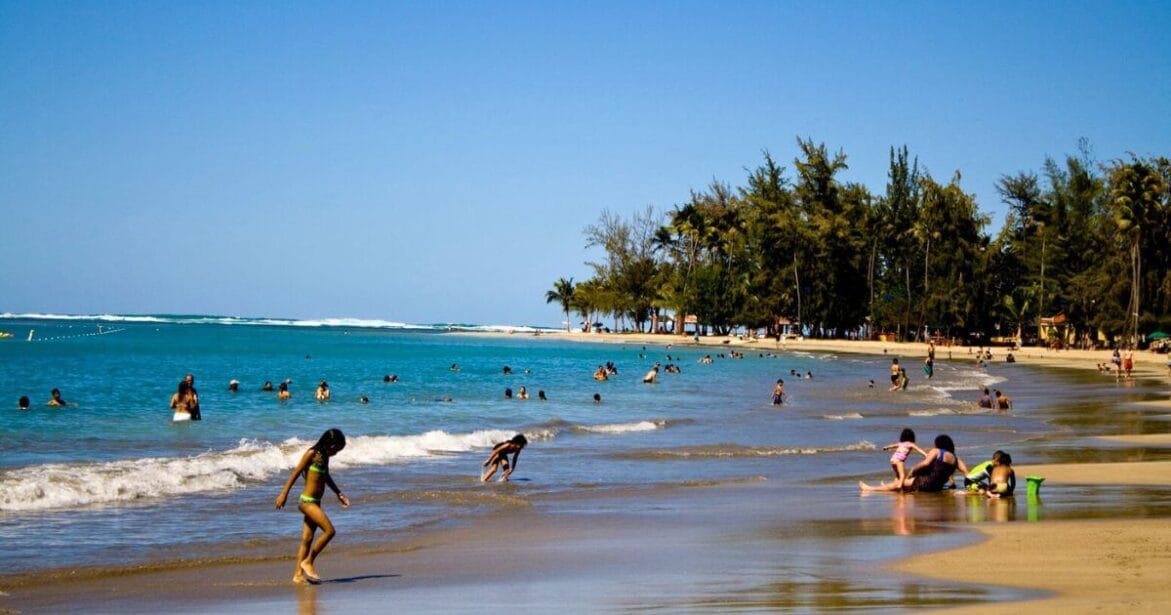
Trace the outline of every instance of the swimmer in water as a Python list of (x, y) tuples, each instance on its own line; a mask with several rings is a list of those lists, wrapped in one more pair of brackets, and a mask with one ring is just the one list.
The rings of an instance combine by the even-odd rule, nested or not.
[[(315, 560), (336, 534), (333, 524), (322, 508), (321, 501), (327, 486), (333, 491), (343, 507), (349, 507), (350, 501), (339, 489), (329, 472), (329, 460), (346, 446), (344, 434), (338, 428), (325, 431), (316, 443), (306, 451), (290, 475), (274, 505), (278, 510), (284, 507), (290, 490), (298, 477), (304, 477), (304, 486), (298, 507), (303, 516), (303, 530), (293, 578), (293, 583), (319, 583), (320, 579), (315, 568)], [(322, 532), (315, 544), (312, 539), (319, 528)]]
[(288, 388), (288, 382), (282, 382), (278, 387), (278, 391), (277, 396), (278, 400), (287, 400), (291, 398), (291, 394)]

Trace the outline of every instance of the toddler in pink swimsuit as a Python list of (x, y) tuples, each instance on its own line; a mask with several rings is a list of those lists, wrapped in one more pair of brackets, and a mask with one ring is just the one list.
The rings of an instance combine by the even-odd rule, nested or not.
[(911, 451), (915, 451), (926, 457), (926, 453), (919, 447), (915, 443), (915, 434), (913, 430), (909, 428), (904, 428), (901, 433), (899, 438), (899, 442), (884, 446), (882, 450), (895, 450), (890, 459), (890, 463), (896, 477), (900, 484), (904, 482), (906, 478), (905, 462)]

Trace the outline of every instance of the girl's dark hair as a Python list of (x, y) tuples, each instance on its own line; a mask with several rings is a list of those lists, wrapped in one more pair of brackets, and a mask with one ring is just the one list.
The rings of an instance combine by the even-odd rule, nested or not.
[(912, 429), (908, 428), (904, 428), (901, 432), (899, 439), (902, 442), (915, 442), (915, 433)]
[(288, 388), (287, 383), (283, 382), (278, 385), (278, 390), (283, 391), (287, 390)]
[(181, 380), (178, 384), (177, 393), (181, 395), (188, 393), (190, 389), (190, 385), (188, 384), (186, 380)]
[(955, 446), (953, 440), (947, 434), (942, 434), (935, 437), (934, 444), (936, 448), (955, 454)]
[(314, 450), (324, 454), (327, 448), (332, 448), (336, 451), (339, 451), (345, 447), (346, 443), (345, 437), (341, 430), (333, 428), (324, 432), (320, 438), (311, 448)]
[(528, 442), (526, 438), (523, 434), (518, 434), (512, 438), (511, 438), (510, 442), (519, 446), (523, 448), (523, 447), (527, 446)]
[(18, 403), (20, 407), (27, 407), (31, 404), (28, 396), (20, 396)]

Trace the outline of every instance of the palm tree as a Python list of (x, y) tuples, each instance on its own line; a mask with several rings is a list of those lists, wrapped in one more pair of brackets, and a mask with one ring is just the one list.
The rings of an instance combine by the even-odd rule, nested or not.
[(1129, 245), (1131, 277), (1131, 288), (1126, 320), (1130, 344), (1135, 344), (1137, 339), (1142, 280), (1142, 268), (1143, 230), (1150, 227), (1152, 215), (1158, 208), (1159, 193), (1163, 190), (1162, 179), (1153, 167), (1144, 161), (1136, 158), (1129, 164), (1118, 163), (1111, 173), (1111, 203), (1116, 224)]
[(552, 290), (547, 291), (546, 296), (546, 302), (551, 303), (556, 302), (560, 303), (566, 318), (567, 332), (571, 331), (569, 316), (570, 309), (575, 289), (573, 278), (567, 280), (564, 278), (560, 278), (555, 282)]

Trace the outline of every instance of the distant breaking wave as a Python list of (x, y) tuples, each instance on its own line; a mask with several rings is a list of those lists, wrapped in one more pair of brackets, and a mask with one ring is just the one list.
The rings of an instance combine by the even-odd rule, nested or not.
[(111, 314), (77, 315), (30, 313), (22, 314), (2, 313), (0, 320), (24, 320), (79, 321), (154, 324), (238, 325), (292, 327), (324, 327), (380, 329), (442, 332), (447, 331), (470, 332), (510, 332), (527, 333), (560, 331), (561, 329), (511, 325), (484, 325), (457, 323), (414, 324), (374, 319), (338, 318), (306, 319), (250, 318), (209, 315), (121, 315)]

